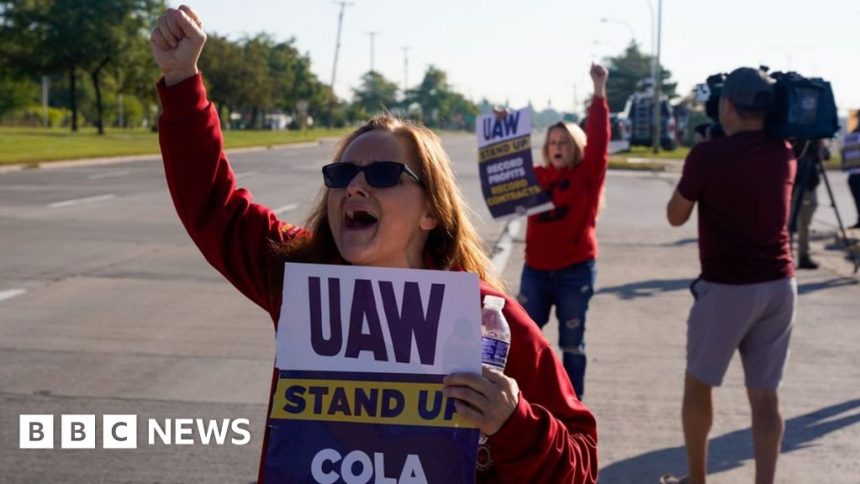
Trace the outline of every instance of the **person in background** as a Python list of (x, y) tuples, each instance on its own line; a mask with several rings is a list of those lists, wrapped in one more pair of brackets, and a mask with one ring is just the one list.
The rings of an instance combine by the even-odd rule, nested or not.
[(667, 206), (667, 218), (671, 226), (684, 225), (697, 204), (701, 275), (691, 285), (694, 301), (687, 323), (687, 358), (682, 410), (682, 419), (689, 475), (682, 477), (666, 475), (660, 479), (663, 484), (704, 484), (707, 476), (708, 435), (713, 421), (713, 388), (720, 385), (735, 351), (740, 351), (752, 418), (752, 430), (757, 484), (773, 483), (784, 427), (779, 408), (778, 391), (788, 354), (796, 307), (797, 289), (787, 224), (790, 210), (791, 190), (795, 179), (796, 161), (787, 141), (768, 137), (764, 130), (764, 120), (774, 98), (772, 81), (764, 71), (752, 68), (738, 68), (727, 77), (719, 100), (719, 119), (727, 137), (700, 143), (693, 147), (686, 158), (681, 178)]
[(549, 127), (542, 150), (544, 165), (535, 167), (536, 176), (540, 185), (550, 196), (555, 209), (528, 217), (525, 250), (525, 260), (518, 299), (532, 318), (541, 328), (547, 324), (553, 305), (559, 324), (559, 345), (562, 351), (564, 367), (579, 398), (583, 399), (586, 364), (585, 338), (586, 318), (589, 302), (594, 292), (598, 247), (596, 235), (596, 221), (600, 208), (607, 168), (610, 133), (609, 111), (606, 96), (607, 68), (593, 63), (590, 70), (594, 91), (585, 132), (574, 124), (559, 122)]
[[(853, 198), (857, 215), (857, 222), (849, 228), (854, 229), (860, 229), (860, 167), (856, 167), (848, 170), (848, 177), (847, 181)], [(858, 120), (858, 124), (853, 131), (853, 133), (860, 133), (860, 120)]]
[(831, 154), (824, 144), (823, 139), (807, 142), (798, 142), (794, 144), (793, 150), (798, 162), (798, 168), (794, 187), (795, 197), (800, 197), (799, 206), (797, 206), (796, 221), (798, 259), (797, 268), (813, 270), (818, 269), (819, 264), (810, 257), (810, 225), (815, 212), (818, 206), (817, 189), (821, 181), (818, 164), (829, 159)]

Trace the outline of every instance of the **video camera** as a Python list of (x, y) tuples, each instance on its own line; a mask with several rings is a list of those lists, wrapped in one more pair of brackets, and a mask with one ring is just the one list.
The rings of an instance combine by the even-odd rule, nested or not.
[[(765, 130), (773, 136), (781, 138), (806, 140), (832, 138), (839, 129), (836, 104), (830, 83), (820, 78), (806, 78), (795, 72), (776, 72), (768, 75), (774, 80), (774, 99), (765, 121)], [(705, 84), (696, 85), (697, 100), (705, 103), (706, 115), (719, 125), (718, 109), (720, 96), (727, 74), (719, 73), (708, 77)], [(762, 65), (761, 70), (767, 72), (768, 68)]]

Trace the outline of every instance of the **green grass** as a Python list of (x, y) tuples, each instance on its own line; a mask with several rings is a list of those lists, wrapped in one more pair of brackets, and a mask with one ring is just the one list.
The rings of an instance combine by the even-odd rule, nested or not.
[(680, 146), (676, 149), (671, 151), (666, 151), (661, 149), (657, 154), (653, 153), (650, 147), (635, 146), (628, 152), (618, 153), (613, 156), (620, 158), (635, 158), (660, 159), (685, 159), (691, 148), (684, 146)]
[[(0, 132), (0, 164), (31, 163), (60, 160), (137, 155), (159, 153), (157, 134), (148, 130), (138, 129), (133, 130), (115, 129), (107, 130), (104, 136), (97, 135), (95, 128), (83, 128), (77, 134), (65, 129), (27, 128), (1, 127)], [(224, 131), (225, 145), (227, 149), (254, 146), (266, 146), (313, 141), (323, 137), (340, 136), (348, 132), (347, 128), (330, 130), (326, 129), (315, 129), (304, 132), (288, 131)]]
[(658, 160), (656, 161), (631, 162), (626, 158), (622, 157), (612, 156), (609, 160), (608, 168), (612, 170), (652, 171), (664, 171), (666, 167), (664, 163)]
[(630, 151), (613, 154), (609, 160), (609, 169), (622, 170), (647, 171), (665, 171), (667, 160), (683, 160), (689, 152), (689, 147), (679, 146), (676, 150), (670, 151), (661, 150), (659, 153), (653, 153), (651, 147), (643, 147), (639, 146), (632, 147)]

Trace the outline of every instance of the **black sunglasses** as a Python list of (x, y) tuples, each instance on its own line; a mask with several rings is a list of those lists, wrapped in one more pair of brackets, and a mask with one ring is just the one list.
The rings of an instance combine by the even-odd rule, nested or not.
[(372, 186), (378, 188), (392, 187), (398, 183), (401, 175), (404, 172), (423, 186), (423, 182), (407, 165), (401, 162), (389, 161), (377, 161), (364, 165), (359, 165), (353, 162), (338, 162), (329, 164), (321, 167), (325, 185), (330, 188), (345, 188), (358, 173), (364, 172), (367, 183)]

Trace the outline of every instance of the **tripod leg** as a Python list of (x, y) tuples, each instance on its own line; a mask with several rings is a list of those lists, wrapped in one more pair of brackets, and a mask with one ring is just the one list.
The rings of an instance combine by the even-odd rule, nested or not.
[(860, 268), (860, 262), (858, 262), (858, 255), (852, 250), (837, 206), (833, 194), (831, 186), (824, 167), (822, 163), (818, 162), (816, 164), (822, 179), (824, 180), (828, 195), (833, 209), (836, 216), (842, 240), (845, 247), (852, 259), (854, 266), (854, 273), (856, 274)]

